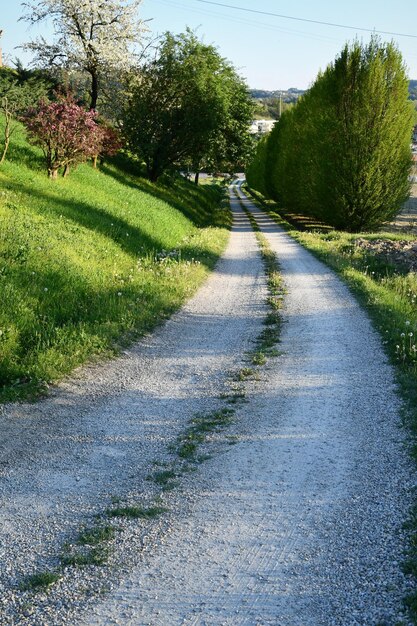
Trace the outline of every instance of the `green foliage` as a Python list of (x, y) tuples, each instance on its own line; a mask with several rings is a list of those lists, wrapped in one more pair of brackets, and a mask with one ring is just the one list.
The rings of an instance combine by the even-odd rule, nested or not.
[(268, 141), (268, 136), (266, 135), (259, 140), (254, 157), (247, 168), (246, 173), (246, 179), (250, 187), (259, 191), (264, 195), (267, 195), (266, 184), (267, 151)]
[(49, 587), (58, 581), (61, 577), (60, 575), (54, 572), (47, 571), (45, 572), (39, 572), (28, 577), (21, 583), (20, 588), (23, 591), (45, 591)]
[(218, 186), (197, 187), (180, 178), (156, 185), (134, 177), (110, 164), (99, 171), (86, 164), (79, 167), (70, 178), (51, 182), (42, 173), (42, 156), (39, 150), (28, 145), (19, 127), (11, 143), (9, 160), (4, 163), (0, 172), (0, 401), (21, 398), (45, 388), (49, 381), (56, 380), (95, 355), (112, 355), (118, 346), (137, 338), (179, 307), (194, 291), (214, 264), (227, 239), (226, 224), (230, 212), (219, 207), (224, 195)]
[(104, 526), (98, 526), (90, 528), (84, 529), (80, 534), (77, 541), (78, 545), (87, 545), (92, 546), (101, 544), (103, 542), (107, 542), (112, 540), (115, 535), (115, 531), (113, 527), (109, 525)]
[(246, 86), (229, 63), (222, 59), (214, 47), (201, 43), (191, 31), (187, 32), (178, 36), (166, 33), (160, 47), (158, 57), (141, 68), (124, 114), (123, 127), (130, 149), (145, 161), (148, 177), (154, 181), (169, 168), (191, 166), (197, 170), (206, 165), (213, 169), (232, 168), (241, 166), (252, 146), (248, 130), (253, 111)]
[(110, 517), (119, 517), (133, 519), (152, 519), (160, 516), (169, 510), (163, 507), (155, 506), (146, 508), (142, 507), (132, 506), (128, 506), (126, 507), (119, 507), (107, 510), (107, 515)]
[(77, 567), (79, 568), (91, 566), (103, 566), (107, 561), (109, 554), (108, 549), (100, 545), (85, 549), (72, 550), (68, 548), (61, 556), (60, 560), (62, 567)]
[(410, 172), (410, 140), (413, 122), (412, 106), (408, 99), (408, 83), (400, 53), (393, 44), (382, 44), (374, 37), (366, 47), (357, 42), (344, 48), (342, 52), (291, 110), (286, 111), (268, 138), (266, 165), (264, 169), (255, 163), (251, 167), (261, 172), (256, 189), (267, 191), (271, 197), (280, 202), (290, 211), (312, 215), (335, 227), (351, 231), (372, 229), (396, 214), (409, 193), (408, 176)]
[(0, 126), (2, 138), (2, 149), (0, 155), (0, 164), (4, 162), (9, 148), (11, 138), (17, 127), (17, 117), (23, 113), (28, 107), (33, 106), (42, 98), (47, 98), (51, 91), (53, 83), (44, 72), (25, 70), (19, 63), (16, 70), (8, 68), (0, 68), (0, 112), (3, 116), (0, 120)]

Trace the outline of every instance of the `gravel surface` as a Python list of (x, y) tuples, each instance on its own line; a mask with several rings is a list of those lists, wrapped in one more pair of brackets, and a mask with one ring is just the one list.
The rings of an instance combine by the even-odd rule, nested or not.
[[(14, 592), (12, 586), (24, 574), (49, 563), (62, 544), (92, 514), (108, 507), (114, 494), (126, 502), (151, 501), (156, 492), (154, 483), (145, 480), (155, 460), (169, 460), (168, 447), (194, 414), (226, 405), (219, 396), (227, 387), (228, 373), (241, 367), (243, 355), (262, 328), (266, 290), (253, 235), (235, 200), (231, 201), (236, 221), (225, 257), (197, 296), (173, 319), (123, 357), (109, 364), (84, 371), (77, 380), (60, 387), (52, 398), (33, 406), (7, 407), (1, 417), (2, 441), (1, 524), (1, 624), (174, 626), (178, 624), (252, 626), (391, 625), (408, 622), (402, 611), (402, 598), (412, 584), (402, 575), (400, 565), (406, 540), (402, 526), (411, 502), (410, 490), (414, 475), (408, 461), (392, 370), (367, 317), (334, 274), (291, 239), (246, 200), (280, 260), (287, 288), (280, 355), (259, 370), (259, 379), (246, 382), (247, 403), (237, 404), (236, 421), (224, 434), (215, 434), (202, 450), (213, 454), (194, 472), (183, 477), (178, 488), (162, 496), (171, 513), (152, 523), (123, 522), (108, 568), (69, 569), (48, 595)], [(96, 595), (99, 590), (109, 592), (100, 600)]]
[(413, 476), (405, 449), (406, 433), (402, 430), (399, 415), (400, 405), (393, 382), (393, 372), (367, 317), (335, 275), (290, 238), (246, 200), (279, 257), (288, 290), (280, 348), (282, 354), (263, 369), (260, 381), (247, 383), (249, 403), (241, 406), (233, 432), (237, 437), (236, 445), (223, 448), (184, 484), (178, 517), (173, 520), (169, 534), (143, 554), (140, 564), (111, 596), (84, 615), (78, 624), (179, 625), (316, 626), (391, 625), (409, 622), (402, 611), (402, 599), (411, 586), (399, 568), (406, 539), (402, 527), (411, 500), (410, 489)]
[[(0, 446), (0, 624), (47, 624), (74, 623), (74, 615), (83, 608), (90, 594), (111, 587), (114, 583), (107, 568), (68, 569), (63, 579), (47, 594), (20, 593), (16, 588), (25, 576), (56, 566), (65, 541), (73, 541), (82, 524), (92, 524), (94, 514), (105, 511), (115, 497), (127, 504), (150, 501), (156, 492), (155, 484), (146, 479), (155, 468), (152, 462), (166, 458), (169, 446), (197, 412), (212, 410), (220, 406), (229, 371), (234, 369), (262, 327), (266, 289), (262, 264), (258, 255), (256, 242), (246, 217), (234, 200), (235, 223), (227, 250), (215, 271), (193, 299), (166, 324), (119, 358), (107, 364), (83, 369), (77, 378), (60, 385), (50, 398), (33, 405), (10, 405), (2, 408), (0, 418), (1, 439)], [(165, 531), (170, 521), (152, 525), (153, 531), (145, 524), (120, 523), (125, 530), (117, 540), (120, 550), (116, 550), (112, 565), (125, 565), (134, 560), (151, 532)]]

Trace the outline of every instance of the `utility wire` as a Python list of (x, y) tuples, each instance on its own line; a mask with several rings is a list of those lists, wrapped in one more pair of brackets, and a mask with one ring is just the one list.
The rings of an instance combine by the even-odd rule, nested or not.
[(210, 0), (194, 0), (197, 2), (240, 11), (266, 16), (297, 21), (334, 27), (366, 32), (395, 36), (412, 38), (417, 39), (417, 35), (379, 30), (340, 24), (291, 16), (258, 10), (217, 2)]
[(238, 17), (233, 17), (220, 12), (207, 9), (185, 7), (184, 4), (180, 4), (174, 0), (155, 0), (158, 2), (201, 15), (219, 17), (234, 23), (259, 27), (265, 29), (279, 32), (283, 34), (299, 36), (317, 41), (337, 42), (339, 40), (334, 37), (325, 36), (287, 28), (279, 26), (275, 23), (265, 23), (252, 20), (250, 18)]

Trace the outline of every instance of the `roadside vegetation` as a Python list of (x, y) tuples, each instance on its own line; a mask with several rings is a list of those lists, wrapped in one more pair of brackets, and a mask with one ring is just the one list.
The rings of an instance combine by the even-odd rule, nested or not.
[(179, 307), (194, 291), (213, 266), (227, 240), (230, 218), (223, 190), (217, 185), (195, 186), (178, 176), (158, 185), (136, 177), (114, 164), (104, 164), (100, 172), (89, 164), (81, 165), (68, 179), (50, 180), (44, 175), (41, 151), (27, 143), (20, 125), (13, 135), (8, 157), (0, 171), (0, 400), (7, 401), (32, 396), (94, 356), (108, 356), (149, 330)]

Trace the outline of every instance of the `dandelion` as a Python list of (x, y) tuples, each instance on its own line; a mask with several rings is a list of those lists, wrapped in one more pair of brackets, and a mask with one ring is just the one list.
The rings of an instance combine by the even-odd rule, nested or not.
[(122, 296), (122, 292), (118, 292), (117, 294), (119, 297)]
[(44, 292), (47, 292), (48, 290), (48, 289), (46, 286), (44, 289)]
[(410, 321), (408, 319), (405, 323), (406, 326), (409, 326), (410, 325)]
[(400, 337), (401, 336), (403, 339), (405, 337), (405, 333), (401, 333)]
[(410, 337), (414, 336), (413, 335), (413, 332), (409, 332), (408, 335)]

